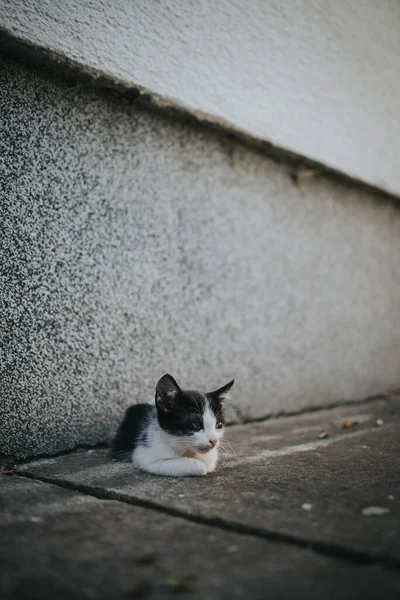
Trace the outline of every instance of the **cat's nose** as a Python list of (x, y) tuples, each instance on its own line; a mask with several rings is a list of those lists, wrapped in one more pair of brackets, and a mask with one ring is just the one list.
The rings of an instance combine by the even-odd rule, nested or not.
[(209, 441), (211, 445), (213, 449), (217, 443), (217, 440), (209, 440)]

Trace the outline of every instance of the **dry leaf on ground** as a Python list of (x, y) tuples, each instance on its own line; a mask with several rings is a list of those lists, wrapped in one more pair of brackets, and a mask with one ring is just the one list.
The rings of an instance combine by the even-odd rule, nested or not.
[(312, 169), (301, 168), (292, 174), (292, 178), (294, 182), (298, 185), (302, 185), (307, 183), (317, 175), (318, 173), (316, 170)]
[(3, 465), (0, 465), (0, 475), (10, 475), (14, 474), (14, 471), (11, 469), (10, 469)]
[(353, 421), (349, 419), (347, 419), (343, 422), (342, 427), (344, 429), (349, 429), (354, 427), (358, 425), (358, 421)]

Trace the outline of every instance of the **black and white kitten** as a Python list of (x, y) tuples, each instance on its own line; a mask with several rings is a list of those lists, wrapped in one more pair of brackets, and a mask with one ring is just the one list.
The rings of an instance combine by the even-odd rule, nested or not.
[(140, 469), (154, 474), (172, 476), (199, 476), (215, 470), (218, 458), (218, 446), (224, 432), (223, 402), (234, 382), (233, 380), (218, 390), (204, 394), (197, 391), (183, 391), (171, 375), (165, 374), (158, 382), (156, 388), (155, 405), (145, 404), (137, 404), (128, 408), (112, 442), (112, 457), (123, 460), (130, 457), (134, 465)]

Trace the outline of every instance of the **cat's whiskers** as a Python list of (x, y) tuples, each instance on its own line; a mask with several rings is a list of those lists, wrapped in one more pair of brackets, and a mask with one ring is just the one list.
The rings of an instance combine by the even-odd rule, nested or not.
[(188, 441), (187, 442), (182, 440), (182, 441), (175, 442), (173, 443), (173, 447), (174, 451), (180, 452), (181, 450), (190, 449), (194, 449), (195, 446), (191, 443)]
[(235, 456), (236, 454), (232, 446), (228, 440), (221, 439), (218, 446), (221, 455), (228, 456)]

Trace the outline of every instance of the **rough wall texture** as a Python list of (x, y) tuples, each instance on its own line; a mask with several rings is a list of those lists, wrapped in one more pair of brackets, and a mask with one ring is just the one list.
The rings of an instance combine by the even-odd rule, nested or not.
[(400, 101), (400, 3), (395, 0), (311, 0), (300, 2), (292, 0), (253, 0), (250, 4), (239, 0), (134, 0), (84, 2), (78, 0), (0, 0), (0, 22), (11, 34), (60, 53), (78, 62), (131, 84), (142, 86), (159, 95), (168, 103), (182, 105), (189, 110), (204, 113), (212, 120), (226, 121), (236, 128), (318, 161), (395, 194), (400, 195), (400, 183), (398, 163), (400, 131), (398, 112)]
[(110, 424), (130, 402), (152, 399), (155, 382), (165, 371), (171, 371), (183, 385), (213, 387), (235, 374), (237, 383), (229, 418), (255, 417), (366, 396), (400, 383), (400, 210), (393, 205), (320, 178), (297, 188), (286, 169), (228, 140), (142, 110), (133, 110), (116, 100), (79, 87), (53, 81), (6, 61), (0, 67), (0, 147), (2, 184), (0, 203), (1, 284), (0, 288), (1, 384), (0, 452), (24, 455), (62, 450), (79, 443), (92, 443), (104, 439)]

